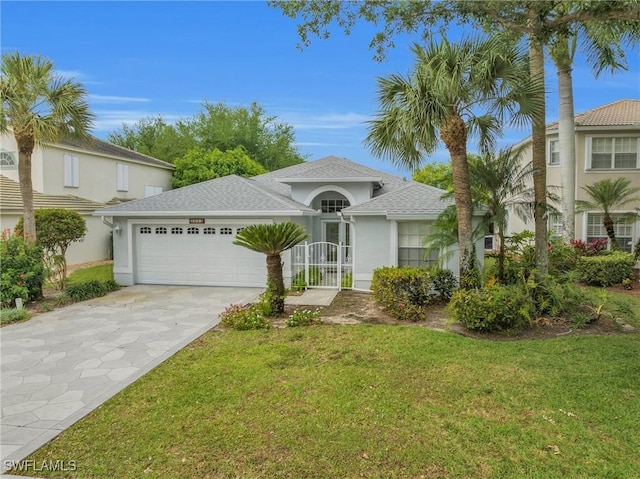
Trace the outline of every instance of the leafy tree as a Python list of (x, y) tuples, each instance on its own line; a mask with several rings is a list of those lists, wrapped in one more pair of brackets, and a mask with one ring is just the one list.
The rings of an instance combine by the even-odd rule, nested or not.
[(494, 38), (483, 41), (465, 40), (456, 45), (444, 40), (439, 44), (432, 43), (426, 48), (413, 46), (416, 62), (411, 76), (392, 75), (378, 80), (378, 99), (381, 112), (371, 121), (366, 142), (375, 155), (384, 157), (414, 171), (429, 153), (435, 150), (441, 139), (451, 156), (453, 188), (458, 222), (458, 240), (460, 252), (460, 276), (464, 276), (469, 267), (473, 245), (472, 230), (473, 210), (467, 156), (467, 140), (470, 135), (478, 136), (482, 150), (488, 150), (493, 144), (508, 112), (515, 120), (522, 120), (531, 114), (530, 106), (536, 104), (527, 102), (527, 93), (536, 89), (530, 84), (526, 60), (519, 52)]
[(20, 188), (23, 204), (24, 226), (23, 232), (26, 238), (36, 240), (36, 228), (33, 203), (32, 168), (32, 156), (35, 145), (56, 142), (63, 136), (67, 135), (82, 139), (87, 138), (92, 124), (93, 116), (89, 110), (85, 88), (72, 80), (66, 80), (54, 74), (52, 62), (37, 56), (24, 56), (17, 52), (4, 54), (2, 58), (0, 85), (0, 97), (2, 101), (0, 108), (0, 133), (12, 132), (17, 142), (19, 159), (18, 168)]
[(217, 149), (207, 151), (200, 148), (191, 149), (183, 158), (176, 161), (172, 181), (172, 187), (177, 188), (212, 179), (233, 174), (241, 176), (248, 177), (266, 173), (265, 169), (247, 155), (244, 148), (240, 146), (234, 149), (223, 152)]
[(453, 177), (452, 168), (450, 163), (441, 163), (429, 163), (422, 168), (413, 173), (413, 180), (425, 184), (447, 191), (453, 191)]
[[(589, 196), (591, 200), (580, 200), (576, 201), (576, 211), (581, 212), (592, 210), (598, 210), (603, 212), (603, 223), (613, 249), (618, 249), (619, 245), (615, 238), (614, 222), (611, 216), (611, 212), (623, 208), (633, 202), (640, 202), (640, 196), (636, 195), (640, 191), (640, 187), (634, 187), (630, 186), (631, 182), (628, 178), (621, 177), (614, 180), (608, 179), (603, 179), (591, 185), (581, 187)], [(636, 217), (635, 213), (628, 214), (630, 220)]]
[[(37, 236), (37, 244), (43, 248), (45, 261), (50, 271), (57, 271), (59, 278), (59, 286), (61, 290), (65, 287), (67, 272), (66, 252), (69, 246), (74, 242), (82, 241), (86, 234), (87, 229), (85, 220), (78, 212), (64, 209), (40, 209), (35, 211), (35, 216)], [(21, 218), (14, 229), (21, 230), (23, 226), (23, 218)]]
[(121, 130), (109, 134), (109, 141), (168, 162), (174, 163), (195, 148), (208, 151), (219, 150), (223, 152), (234, 149), (240, 146), (244, 148), (248, 156), (269, 171), (300, 163), (305, 160), (294, 145), (295, 139), (293, 127), (280, 121), (274, 116), (268, 116), (263, 107), (254, 102), (248, 107), (232, 107), (222, 103), (212, 103), (204, 102), (202, 110), (191, 117), (180, 120), (174, 125), (167, 124), (162, 117), (149, 118), (140, 120), (132, 127), (124, 125)]
[[(509, 35), (514, 42), (524, 38), (529, 45), (530, 71), (532, 78), (541, 84), (544, 78), (544, 49), (556, 33), (569, 32), (577, 26), (613, 22), (637, 28), (640, 17), (640, 3), (636, 1), (572, 1), (558, 2), (554, 0), (520, 1), (487, 0), (480, 2), (464, 0), (450, 0), (410, 2), (395, 0), (386, 0), (355, 2), (343, 2), (339, 0), (331, 0), (320, 2), (303, 0), (292, 2), (285, 0), (271, 0), (268, 4), (281, 8), (284, 14), (291, 18), (299, 18), (298, 31), (303, 44), (308, 46), (311, 37), (330, 38), (331, 28), (338, 26), (348, 35), (358, 21), (371, 22), (381, 29), (373, 37), (371, 45), (375, 50), (377, 59), (383, 58), (385, 49), (393, 46), (395, 37), (400, 33), (420, 33), (426, 40), (452, 22), (471, 24), (493, 34), (499, 33)], [(545, 98), (543, 91), (537, 97), (539, 109), (534, 115), (532, 123), (532, 151), (534, 171), (536, 268), (540, 277), (544, 277), (548, 270), (546, 209)]]
[(270, 301), (271, 311), (273, 315), (281, 314), (284, 310), (284, 298), (285, 290), (282, 269), (281, 253), (291, 248), (308, 237), (306, 231), (299, 225), (289, 222), (282, 223), (250, 225), (237, 234), (234, 244), (239, 245), (266, 255), (267, 269), (267, 297)]
[(142, 118), (132, 126), (124, 124), (120, 130), (108, 134), (108, 141), (143, 154), (172, 163), (184, 156), (187, 151), (195, 147), (195, 140), (185, 133), (179, 122), (177, 126), (169, 125), (162, 116)]

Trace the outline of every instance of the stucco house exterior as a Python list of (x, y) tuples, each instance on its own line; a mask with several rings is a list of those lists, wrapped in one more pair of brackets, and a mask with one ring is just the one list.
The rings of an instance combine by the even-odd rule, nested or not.
[[(250, 178), (231, 175), (103, 209), (93, 214), (107, 217), (114, 225), (114, 273), (117, 281), (125, 285), (140, 283), (264, 287), (266, 279), (265, 256), (232, 244), (240, 228), (253, 224), (291, 221), (303, 226), (310, 236), (306, 245), (300, 245), (283, 254), (285, 282), (290, 283), (304, 270), (317, 270), (322, 278), (315, 286), (369, 288), (374, 268), (384, 266), (405, 265), (426, 266), (437, 261), (435, 253), (425, 259), (424, 237), (431, 232), (433, 220), (450, 202), (441, 200), (442, 190), (395, 176), (335, 156), (331, 156)], [(454, 248), (452, 254), (442, 256), (446, 266), (457, 272), (458, 258)], [(482, 245), (480, 241), (476, 248), (481, 256)]]
[[(90, 215), (93, 210), (102, 208), (107, 204), (112, 204), (157, 194), (171, 188), (172, 165), (96, 138), (83, 142), (65, 140), (58, 143), (36, 147), (32, 156), (32, 178), (36, 209), (56, 207), (67, 208), (80, 212), (87, 222), (88, 234), (82, 242), (72, 244), (67, 253), (67, 262), (71, 264), (107, 259), (110, 255), (110, 238), (111, 228), (102, 222), (100, 218)], [(17, 144), (11, 134), (0, 135), (0, 175), (2, 179), (0, 195), (0, 226), (2, 230), (12, 229), (22, 215), (22, 202), (19, 189)]]
[[(589, 199), (582, 186), (591, 185), (605, 178), (614, 179), (626, 176), (631, 182), (631, 186), (640, 187), (640, 99), (624, 99), (575, 115), (576, 183), (575, 197), (579, 200)], [(616, 211), (614, 216), (616, 237), (622, 249), (631, 253), (633, 247), (640, 237), (640, 216), (635, 220), (626, 219), (621, 214), (636, 211), (640, 206), (639, 202), (630, 205), (623, 211)], [(546, 126), (547, 176), (547, 184), (558, 188), (553, 190), (562, 196), (559, 157), (558, 123), (554, 122)], [(607, 237), (602, 218), (602, 213), (598, 211), (589, 211), (575, 215), (575, 238), (588, 241)], [(535, 229), (533, 223), (524, 223), (514, 214), (510, 214), (509, 233)], [(562, 237), (562, 216), (550, 215), (548, 228), (552, 235)], [(526, 147), (524, 161), (531, 161), (530, 137), (519, 144)]]

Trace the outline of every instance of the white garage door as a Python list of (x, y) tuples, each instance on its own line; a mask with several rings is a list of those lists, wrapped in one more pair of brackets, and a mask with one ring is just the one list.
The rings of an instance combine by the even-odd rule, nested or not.
[(160, 284), (264, 287), (266, 283), (266, 255), (232, 244), (241, 225), (160, 225), (135, 225), (135, 236), (136, 282), (144, 284)]

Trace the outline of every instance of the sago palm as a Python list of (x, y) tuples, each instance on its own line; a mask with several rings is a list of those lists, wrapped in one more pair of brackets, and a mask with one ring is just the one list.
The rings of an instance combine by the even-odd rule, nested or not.
[(445, 39), (439, 44), (432, 43), (426, 48), (414, 45), (415, 66), (410, 76), (394, 75), (378, 79), (378, 99), (380, 111), (370, 123), (366, 143), (376, 156), (386, 157), (398, 165), (414, 170), (419, 168), (426, 156), (435, 151), (441, 139), (450, 153), (453, 173), (454, 193), (458, 222), (458, 238), (460, 253), (460, 275), (466, 272), (472, 249), (472, 202), (467, 157), (467, 141), (470, 136), (476, 136), (483, 151), (492, 147), (508, 116), (512, 122), (525, 122), (538, 105), (529, 99), (537, 91), (531, 83), (526, 58), (512, 46), (507, 46), (497, 38), (485, 40), (464, 40), (458, 44), (452, 44)]
[(282, 268), (281, 253), (291, 248), (306, 239), (308, 235), (302, 226), (289, 222), (274, 224), (260, 224), (248, 226), (238, 233), (234, 244), (245, 247), (249, 249), (266, 255), (267, 271), (267, 288), (270, 293), (271, 311), (274, 315), (281, 314), (284, 310), (284, 295), (285, 291)]
[(0, 133), (12, 132), (16, 140), (18, 149), (18, 169), (23, 208), (25, 236), (34, 240), (36, 234), (33, 204), (33, 191), (31, 174), (32, 154), (36, 145), (58, 141), (63, 136), (67, 135), (82, 139), (87, 137), (92, 124), (93, 116), (89, 110), (85, 89), (82, 85), (71, 80), (67, 80), (55, 75), (52, 62), (37, 56), (25, 56), (15, 52), (6, 54), (2, 58), (0, 85)]
[[(591, 210), (603, 211), (603, 223), (610, 241), (611, 247), (615, 249), (619, 248), (615, 235), (614, 222), (611, 216), (613, 211), (623, 209), (632, 202), (640, 202), (640, 196), (635, 195), (640, 191), (640, 187), (632, 187), (629, 179), (621, 177), (614, 180), (608, 179), (603, 179), (591, 185), (581, 187), (589, 196), (591, 200), (580, 200), (576, 201), (576, 212), (583, 212)], [(629, 213), (630, 218), (635, 217), (635, 213)]]

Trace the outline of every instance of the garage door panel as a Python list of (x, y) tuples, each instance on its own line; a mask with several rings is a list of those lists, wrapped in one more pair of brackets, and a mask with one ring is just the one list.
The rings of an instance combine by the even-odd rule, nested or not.
[[(203, 234), (204, 228), (200, 227), (197, 234), (187, 234), (190, 227), (183, 225), (139, 225), (135, 229), (136, 283), (164, 284), (265, 287), (266, 281), (266, 265), (265, 256), (234, 244), (235, 235)], [(183, 234), (171, 234), (172, 228), (182, 228)], [(213, 225), (218, 234), (225, 225)], [(235, 233), (240, 226), (234, 226), (232, 230)], [(157, 234), (164, 229), (167, 234)]]

